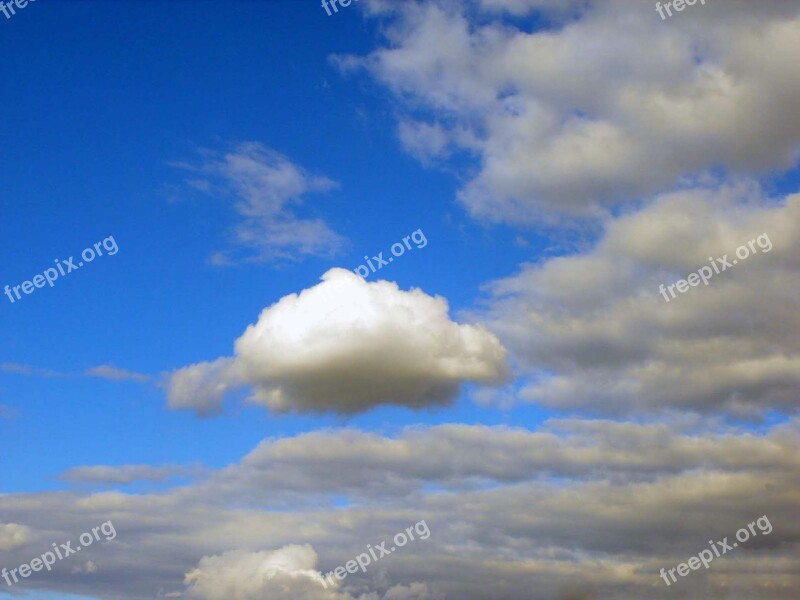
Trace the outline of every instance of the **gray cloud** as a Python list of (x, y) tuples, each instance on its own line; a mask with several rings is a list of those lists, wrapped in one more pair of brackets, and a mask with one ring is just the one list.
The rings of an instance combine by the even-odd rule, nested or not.
[[(663, 23), (651, 4), (632, 4), (627, 1), (562, 2), (519, 0), (483, 0), (484, 11), (474, 10), (474, 3), (431, 0), (411, 3), (371, 2), (368, 12), (387, 21), (387, 44), (365, 57), (337, 57), (336, 62), (346, 71), (363, 67), (401, 98), (408, 111), (401, 121), (401, 139), (411, 153), (426, 160), (460, 151), (472, 154), (480, 165), (475, 176), (460, 190), (459, 199), (476, 218), (519, 223), (550, 221), (560, 216), (600, 216), (613, 206), (670, 188), (679, 181), (718, 168), (755, 175), (796, 166), (800, 133), (800, 76), (793, 67), (800, 34), (799, 4), (774, 0), (756, 3), (737, 1), (696, 6)], [(520, 15), (545, 9), (547, 26), (532, 32), (501, 15), (506, 11)]]
[(238, 464), (216, 472), (202, 488), (211, 493), (223, 491), (226, 498), (263, 506), (263, 489), (273, 490), (272, 500), (277, 500), (283, 491), (295, 503), (317, 500), (323, 495), (341, 495), (353, 499), (387, 498), (419, 493), (427, 484), (442, 489), (479, 489), (491, 484), (508, 484), (554, 478), (611, 479), (617, 482), (654, 480), (665, 475), (704, 469), (743, 472), (759, 469), (765, 472), (800, 469), (800, 440), (796, 426), (776, 429), (767, 437), (721, 431), (700, 436), (677, 432), (674, 425), (618, 423), (611, 421), (550, 420), (543, 429), (534, 432), (517, 428), (456, 425), (443, 425), (430, 428), (410, 427), (394, 438), (353, 430), (343, 430), (305, 433), (292, 438), (264, 441)]
[[(493, 296), (488, 311), (481, 316), (520, 360), (530, 380), (521, 397), (557, 408), (586, 410), (606, 414), (667, 409), (688, 409), (702, 412), (723, 411), (751, 418), (771, 408), (794, 411), (800, 382), (800, 321), (794, 306), (800, 292), (800, 196), (766, 199), (755, 185), (743, 185), (689, 189), (663, 195), (638, 212), (607, 221), (603, 238), (588, 250), (525, 266), (519, 273), (488, 286)], [(741, 263), (667, 303), (659, 292), (659, 285), (673, 283), (709, 264), (709, 257), (734, 256), (735, 249), (766, 232), (773, 246), (768, 252), (759, 250)]]
[(184, 475), (190, 472), (187, 468), (175, 465), (157, 467), (146, 465), (122, 465), (116, 466), (95, 465), (71, 468), (58, 477), (65, 482), (80, 484), (130, 484), (138, 482), (163, 482), (180, 475)]
[[(314, 600), (321, 593), (314, 573), (327, 572), (413, 523), (425, 518), (432, 536), (385, 558), (364, 574), (349, 575), (345, 587), (326, 590), (361, 600), (389, 600), (418, 592), (419, 600), (455, 597), (464, 600), (524, 597), (534, 600), (597, 594), (626, 600), (675, 597), (677, 588), (667, 588), (658, 576), (659, 568), (675, 565), (765, 514), (774, 529), (681, 581), (680, 590), (686, 598), (712, 600), (791, 599), (800, 582), (797, 551), (800, 529), (795, 517), (800, 480), (797, 422), (777, 426), (760, 436), (740, 431), (677, 433), (662, 425), (570, 420), (554, 422), (541, 431), (459, 426), (444, 426), (388, 438), (350, 432), (305, 435), (264, 444), (239, 463), (242, 470), (259, 471), (233, 481), (229, 469), (198, 483), (156, 494), (62, 493), (0, 495), (0, 513), (10, 522), (29, 530), (26, 546), (9, 550), (3, 564), (16, 565), (105, 521), (114, 521), (117, 539), (83, 549), (79, 560), (60, 561), (51, 573), (38, 573), (18, 587), (123, 599), (191, 593), (210, 600), (225, 594), (242, 599), (280, 589), (298, 589)], [(422, 481), (423, 489), (393, 497), (374, 489), (338, 506), (297, 504), (290, 511), (264, 507), (285, 490), (310, 496), (314, 490), (341, 492), (330, 483), (337, 473), (353, 488), (380, 471), (391, 486), (391, 476)], [(323, 479), (316, 458), (327, 447), (332, 457), (324, 466), (330, 476)], [(282, 565), (278, 579), (260, 577), (264, 564)], [(485, 484), (458, 488), (458, 481), (477, 473)], [(551, 478), (540, 478), (545, 453), (552, 458)], [(95, 566), (92, 572), (72, 572), (89, 561)], [(351, 475), (364, 467), (366, 476)]]

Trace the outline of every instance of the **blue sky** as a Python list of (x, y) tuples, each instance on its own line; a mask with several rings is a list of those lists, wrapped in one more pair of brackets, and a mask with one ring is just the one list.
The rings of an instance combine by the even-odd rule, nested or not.
[[(15, 287), (105, 239), (118, 248), (16, 301), (0, 294), (0, 567), (19, 565), (50, 545), (113, 517), (120, 536), (90, 558), (21, 583), (34, 599), (177, 597), (205, 600), (299, 597), (315, 600), (481, 600), (500, 597), (573, 598), (672, 598), (657, 569), (697, 552), (697, 539), (720, 538), (764, 513), (776, 524), (772, 543), (684, 584), (688, 598), (790, 598), (800, 579), (770, 573), (761, 556), (797, 566), (798, 432), (800, 248), (800, 80), (794, 67), (800, 22), (797, 2), (692, 6), (663, 22), (650, 5), (616, 0), (361, 0), (329, 17), (316, 0), (138, 1), (37, 0), (0, 23), (0, 161), (0, 236), (4, 247), (0, 286)], [(315, 578), (372, 542), (426, 517), (432, 540), (333, 590), (319, 590)], [(666, 304), (657, 286), (674, 282), (764, 232), (775, 246)], [(363, 281), (352, 270), (417, 230), (426, 239)]]
[[(453, 312), (470, 307), (483, 281), (513, 272), (519, 262), (533, 258), (541, 242), (523, 232), (531, 246), (514, 243), (518, 234), (505, 228), (487, 229), (469, 219), (453, 202), (453, 177), (422, 168), (400, 148), (395, 135), (396, 118), (386, 94), (362, 77), (343, 77), (329, 60), (331, 53), (364, 53), (377, 33), (357, 10), (343, 11), (331, 20), (320, 11), (288, 9), (292, 2), (207, 3), (189, 8), (183, 3), (52, 3), (26, 6), (3, 30), (2, 48), (28, 47), (24, 60), (4, 63), (3, 105), (14, 108), (2, 125), (4, 163), (2, 235), (7, 242), (2, 284), (16, 285), (111, 235), (121, 250), (13, 304), (3, 304), (4, 342), (0, 362), (23, 364), (66, 374), (48, 379), (3, 372), (0, 393), (18, 417), (1, 423), (8, 445), (0, 491), (35, 491), (63, 487), (55, 477), (68, 467), (97, 462), (124, 463), (198, 462), (219, 467), (235, 460), (263, 438), (344, 424), (392, 430), (416, 422), (474, 421), (535, 423), (541, 415), (528, 407), (510, 415), (479, 409), (466, 400), (450, 410), (418, 413), (390, 408), (345, 420), (332, 416), (272, 417), (255, 408), (241, 408), (217, 421), (195, 419), (191, 414), (169, 413), (157, 384), (115, 383), (78, 375), (92, 366), (108, 364), (157, 377), (184, 364), (229, 353), (233, 341), (262, 309), (287, 294), (312, 286), (330, 266), (354, 267), (421, 227), (430, 245), (405, 256), (383, 271), (404, 288), (416, 286), (449, 299)], [(307, 199), (348, 242), (339, 256), (222, 268), (207, 264), (235, 217), (229, 204), (200, 195), (184, 185), (184, 173), (170, 164), (194, 160), (198, 150), (244, 140), (259, 140), (314, 173), (336, 180), (340, 187)], [(264, 69), (253, 70), (251, 57), (262, 57)]]

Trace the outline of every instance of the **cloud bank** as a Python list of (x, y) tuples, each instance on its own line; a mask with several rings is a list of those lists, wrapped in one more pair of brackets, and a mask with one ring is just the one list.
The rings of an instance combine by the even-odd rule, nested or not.
[[(485, 0), (481, 3), (438, 1), (392, 3), (376, 0), (368, 4), (367, 12), (385, 25), (386, 43), (366, 56), (335, 57), (343, 71), (365, 70), (395, 94), (401, 106), (400, 139), (407, 149), (426, 163), (459, 153), (471, 156), (478, 165), (457, 196), (475, 218), (524, 224), (606, 214), (612, 207), (670, 188), (685, 178), (697, 178), (713, 170), (758, 176), (797, 165), (800, 132), (800, 75), (792, 65), (800, 49), (800, 6), (783, 0), (710, 2), (663, 23), (652, 4), (613, 0), (586, 2), (556, 2), (535, 0)], [(540, 16), (543, 27), (533, 30), (508, 16)]]

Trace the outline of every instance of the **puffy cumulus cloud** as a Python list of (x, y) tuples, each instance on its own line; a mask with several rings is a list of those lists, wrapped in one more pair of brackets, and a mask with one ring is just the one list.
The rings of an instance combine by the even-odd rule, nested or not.
[(274, 551), (250, 552), (239, 550), (228, 552), (222, 555), (202, 558), (197, 568), (186, 574), (185, 582), (188, 587), (188, 597), (206, 600), (256, 600), (262, 598), (278, 600), (345, 600), (350, 597), (328, 589), (320, 573), (316, 571), (317, 555), (310, 545), (289, 545)]
[[(484, 0), (478, 4), (470, 1), (428, 0), (416, 2), (373, 2), (367, 12), (388, 22), (386, 44), (364, 57), (336, 57), (344, 71), (363, 67), (405, 101), (408, 108), (399, 138), (412, 154), (426, 160), (460, 151), (474, 155), (481, 166), (459, 193), (460, 201), (478, 218), (519, 223), (604, 214), (612, 206), (672, 187), (679, 180), (719, 168), (740, 174), (756, 175), (796, 166), (800, 131), (800, 74), (793, 65), (800, 50), (800, 4), (783, 0), (714, 2), (690, 8), (664, 23), (651, 3), (632, 3), (627, 0), (566, 2), (545, 0)], [(533, 15), (543, 12), (542, 27), (534, 30), (507, 15)]]
[(381, 404), (395, 404), (415, 408), (447, 404), (457, 396), (464, 381), (492, 384), (502, 381), (506, 375), (506, 352), (495, 336), (482, 327), (451, 322), (445, 298), (429, 296), (419, 289), (404, 291), (391, 281), (367, 282), (349, 271), (334, 268), (323, 275), (321, 283), (298, 294), (288, 295), (262, 312), (256, 324), (249, 326), (235, 344), (236, 357), (193, 365), (173, 373), (169, 383), (169, 402), (173, 408), (190, 407), (205, 413), (218, 408), (226, 391), (235, 384), (252, 386), (251, 401), (278, 411), (359, 413)]
[(191, 188), (210, 195), (232, 201), (235, 210), (241, 219), (231, 233), (232, 248), (214, 253), (211, 257), (212, 264), (225, 265), (240, 261), (253, 261), (296, 260), (305, 256), (331, 256), (338, 252), (344, 244), (344, 239), (320, 219), (300, 215), (298, 207), (306, 194), (327, 191), (336, 187), (336, 183), (325, 177), (313, 175), (281, 154), (256, 142), (242, 142), (226, 152), (203, 151), (199, 164), (180, 162), (173, 165), (192, 173), (187, 183)]
[(15, 523), (0, 523), (0, 551), (9, 551), (25, 545), (31, 539), (31, 531), (28, 527)]
[[(773, 408), (794, 411), (797, 407), (800, 382), (800, 316), (795, 308), (800, 297), (800, 194), (780, 199), (764, 198), (757, 186), (745, 183), (728, 187), (689, 189), (663, 195), (644, 210), (609, 221), (602, 239), (588, 251), (544, 260), (490, 286), (493, 297), (486, 315), (487, 323), (528, 368), (528, 384), (520, 394), (526, 399), (562, 409), (581, 409), (600, 413), (668, 409), (708, 412), (720, 410), (748, 417)], [(686, 278), (704, 266), (712, 275), (707, 286), (702, 283), (666, 303), (658, 288)], [(739, 263), (716, 275), (708, 259), (726, 257)], [(743, 244), (749, 255), (745, 261), (734, 254)]]
[[(590, 597), (667, 600), (680, 591), (687, 600), (794, 600), (800, 584), (798, 501), (800, 497), (796, 421), (776, 426), (757, 436), (738, 429), (719, 436), (700, 429), (687, 436), (673, 436), (668, 427), (585, 421), (554, 423), (554, 429), (567, 428), (576, 451), (557, 458), (567, 475), (554, 480), (504, 481), (474, 489), (452, 489), (434, 484), (410, 496), (361, 498), (359, 502), (278, 510), (242, 505), (240, 496), (225, 497), (225, 481), (177, 487), (154, 494), (82, 494), (48, 493), (0, 495), (0, 514), (14, 523), (36, 524), (36, 535), (47, 540), (70, 540), (105, 519), (113, 520), (118, 536), (116, 541), (83, 548), (79, 559), (97, 564), (97, 574), (75, 577), (69, 570), (78, 563), (62, 560), (46, 578), (21, 582), (21, 592), (37, 584), (53, 592), (124, 600), (182, 594), (202, 598), (294, 598), (350, 600), (395, 600), (416, 594), (417, 600), (523, 598), (534, 600)], [(320, 576), (422, 519), (429, 525), (430, 538), (410, 543), (361, 572), (349, 575), (339, 588), (320, 587)], [(736, 549), (668, 588), (659, 577), (661, 567), (671, 568), (708, 547), (708, 539), (732, 541), (736, 531), (766, 516), (773, 531), (761, 531)], [(586, 478), (587, 449), (594, 445), (607, 461), (635, 473), (637, 451), (645, 465), (653, 461), (651, 478)], [(496, 471), (514, 472), (524, 440), (515, 446), (489, 445), (484, 452)], [(7, 565), (31, 560), (29, 547), (14, 549), (3, 558)], [(328, 468), (343, 474), (354, 467), (344, 455)], [(266, 498), (280, 493), (281, 483), (263, 483), (260, 494)], [(383, 457), (386, 471), (403, 474), (403, 462)], [(447, 482), (447, 472), (427, 480)], [(475, 452), (470, 470), (480, 470)], [(299, 437), (309, 447), (319, 440)], [(609, 453), (616, 440), (618, 456)], [(752, 461), (741, 458), (752, 452)]]
[(254, 552), (239, 550), (230, 551), (218, 556), (203, 557), (196, 568), (186, 574), (187, 597), (205, 600), (259, 600), (266, 598), (273, 600), (441, 600), (442, 596), (433, 594), (425, 584), (398, 585), (391, 588), (382, 597), (373, 592), (355, 596), (337, 588), (338, 580), (332, 577), (333, 584), (323, 579), (323, 574), (316, 570), (317, 554), (309, 544), (301, 545), (288, 545), (277, 550)]

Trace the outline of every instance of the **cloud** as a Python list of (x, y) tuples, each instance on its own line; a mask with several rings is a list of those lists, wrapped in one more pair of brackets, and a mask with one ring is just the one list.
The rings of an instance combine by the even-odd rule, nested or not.
[(400, 123), (398, 130), (398, 135), (405, 149), (423, 163), (428, 164), (433, 158), (444, 157), (448, 154), (447, 150), (450, 135), (441, 125), (405, 120)]
[[(457, 196), (475, 218), (516, 223), (553, 222), (562, 217), (599, 217), (614, 207), (670, 188), (685, 178), (698, 178), (711, 169), (756, 176), (797, 166), (800, 132), (800, 75), (792, 65), (800, 49), (800, 20), (796, 3), (773, 0), (757, 3), (737, 1), (696, 6), (664, 23), (651, 4), (634, 5), (626, 0), (575, 2), (516, 0), (484, 0), (478, 8), (473, 2), (428, 1), (403, 3), (373, 2), (368, 13), (385, 23), (386, 43), (364, 57), (335, 57), (344, 71), (363, 68), (397, 95), (406, 111), (401, 116), (400, 138), (407, 149), (425, 162), (460, 150), (472, 154), (478, 164)], [(533, 30), (504, 13), (532, 16), (544, 25)]]
[(427, 585), (417, 583), (393, 586), (381, 597), (374, 593), (355, 595), (337, 590), (338, 580), (333, 578), (333, 585), (325, 581), (322, 574), (316, 570), (317, 554), (309, 544), (301, 545), (288, 545), (273, 551), (248, 552), (241, 550), (230, 551), (218, 556), (203, 557), (197, 568), (186, 574), (187, 597), (205, 600), (259, 600), (265, 598), (272, 600), (442, 600), (442, 596), (432, 594)]
[(326, 590), (322, 576), (315, 569), (318, 557), (310, 545), (289, 545), (274, 551), (253, 552), (249, 553), (241, 550), (228, 552), (222, 555), (202, 558), (197, 568), (186, 574), (185, 581), (188, 587), (188, 597), (206, 600), (256, 600), (260, 598), (268, 598), (276, 600), (345, 600), (350, 596)]
[(678, 433), (676, 424), (640, 424), (568, 419), (548, 421), (539, 431), (508, 427), (453, 424), (430, 427), (407, 427), (395, 438), (350, 429), (306, 433), (290, 438), (265, 440), (237, 464), (215, 473), (204, 485), (209, 489), (225, 490), (226, 498), (260, 505), (262, 490), (271, 489), (277, 500), (280, 491), (293, 493), (286, 497), (320, 501), (319, 495), (352, 499), (390, 498), (419, 493), (428, 485), (451, 490), (478, 489), (490, 485), (575, 477), (586, 480), (651, 481), (665, 475), (707, 469), (741, 472), (752, 470), (800, 470), (800, 438), (796, 424), (780, 428), (765, 436), (728, 432)]
[(27, 527), (14, 523), (0, 523), (0, 551), (9, 551), (25, 545), (30, 539), (31, 535), (31, 530)]
[[(114, 543), (96, 544), (81, 550), (80, 562), (93, 561), (102, 577), (76, 577), (69, 572), (76, 562), (62, 561), (46, 577), (20, 585), (41, 584), (50, 591), (123, 600), (179, 593), (203, 599), (264, 597), (321, 599), (396, 600), (410, 594), (414, 600), (524, 598), (547, 600), (601, 591), (610, 597), (667, 600), (676, 594), (659, 579), (659, 568), (675, 566), (708, 546), (708, 540), (732, 539), (736, 531), (766, 514), (774, 529), (769, 535), (760, 535), (680, 582), (685, 597), (709, 600), (794, 600), (800, 581), (796, 544), (800, 530), (796, 517), (799, 482), (797, 421), (770, 427), (760, 435), (734, 428), (721, 433), (699, 428), (677, 435), (672, 426), (568, 420), (533, 431), (451, 425), (412, 437), (364, 439), (348, 453), (351, 432), (324, 439), (306, 434), (289, 438), (261, 458), (260, 469), (286, 455), (282, 479), (251, 480), (245, 496), (222, 478), (147, 494), (48, 492), (0, 495), (0, 515), (31, 528), (37, 539), (55, 541), (73, 540), (103, 520), (113, 520), (118, 536)], [(367, 470), (374, 475), (382, 465), (384, 481), (412, 476), (426, 483), (416, 493), (392, 497), (368, 493), (354, 501), (293, 505), (291, 511), (264, 506), (303, 478), (310, 483), (318, 473), (313, 457), (325, 443), (335, 458), (323, 465), (330, 475), (318, 485), (326, 490), (336, 474), (344, 478), (363, 466), (353, 458), (366, 454)], [(319, 577), (423, 518), (433, 534), (422, 544), (411, 544), (362, 572), (349, 575), (343, 588), (320, 588)], [(459, 488), (453, 475), (492, 473), (494, 484)], [(4, 556), (4, 563), (15, 565), (31, 560), (30, 549), (20, 546)], [(537, 477), (537, 465), (547, 464), (550, 453), (554, 478)], [(556, 445), (540, 434), (554, 434), (563, 439)], [(431, 454), (431, 468), (426, 472), (425, 450)]]
[(28, 376), (43, 377), (48, 378), (65, 376), (64, 374), (48, 369), (43, 369), (19, 363), (0, 363), (0, 372), (18, 374)]
[[(679, 408), (705, 413), (719, 411), (751, 418), (773, 408), (790, 411), (797, 409), (800, 380), (800, 321), (794, 307), (800, 294), (800, 194), (777, 199), (765, 198), (757, 186), (745, 183), (730, 186), (689, 189), (662, 195), (642, 211), (607, 221), (603, 237), (591, 249), (525, 266), (519, 273), (488, 286), (493, 296), (487, 311), (481, 315), (527, 369), (528, 385), (520, 393), (525, 399), (558, 408), (609, 414)], [(666, 303), (658, 286), (672, 284), (709, 264), (709, 257), (735, 259), (736, 248), (766, 234), (746, 260)]]
[(176, 476), (186, 474), (188, 469), (174, 465), (159, 467), (144, 465), (126, 465), (114, 466), (96, 465), (94, 466), (84, 466), (72, 468), (66, 471), (58, 477), (62, 480), (70, 483), (87, 484), (129, 484), (146, 481), (153, 482), (161, 482), (166, 481)]
[(200, 164), (176, 163), (172, 165), (192, 172), (192, 178), (187, 182), (190, 187), (205, 194), (231, 200), (240, 220), (231, 233), (231, 248), (213, 253), (209, 261), (216, 265), (225, 265), (243, 261), (262, 262), (281, 260), (298, 260), (306, 256), (331, 256), (336, 254), (344, 244), (344, 239), (330, 228), (322, 219), (301, 215), (302, 200), (307, 194), (329, 191), (337, 184), (326, 177), (312, 175), (279, 153), (256, 142), (243, 142), (224, 153), (204, 151)]
[(449, 319), (447, 302), (442, 297), (431, 297), (420, 290), (402, 291), (396, 284), (384, 281), (370, 283), (344, 269), (333, 269), (324, 274), (321, 283), (298, 294), (292, 294), (263, 310), (256, 324), (250, 326), (235, 343), (236, 357), (188, 366), (173, 373), (169, 381), (169, 405), (174, 408), (193, 408), (202, 414), (218, 410), (226, 391), (238, 384), (252, 386), (251, 401), (277, 411), (358, 413), (383, 404), (396, 404), (415, 409), (451, 403), (456, 397), (465, 381), (494, 385), (506, 376), (506, 351), (494, 336), (480, 326), (458, 324)]
[(215, 361), (199, 363), (178, 369), (169, 375), (167, 381), (169, 407), (175, 409), (191, 409), (201, 416), (212, 415), (219, 412), (226, 393), (242, 383), (235, 360), (231, 358), (220, 358)]
[(85, 374), (89, 376), (101, 378), (119, 382), (123, 381), (146, 382), (151, 380), (151, 376), (121, 369), (108, 365), (100, 365), (86, 370)]
[(431, 591), (426, 584), (419, 583), (414, 583), (410, 585), (398, 585), (391, 588), (387, 591), (382, 600), (444, 600), (445, 596)]
[(95, 562), (92, 561), (88, 561), (83, 564), (76, 566), (72, 567), (70, 571), (73, 574), (92, 574), (97, 572), (98, 568)]

